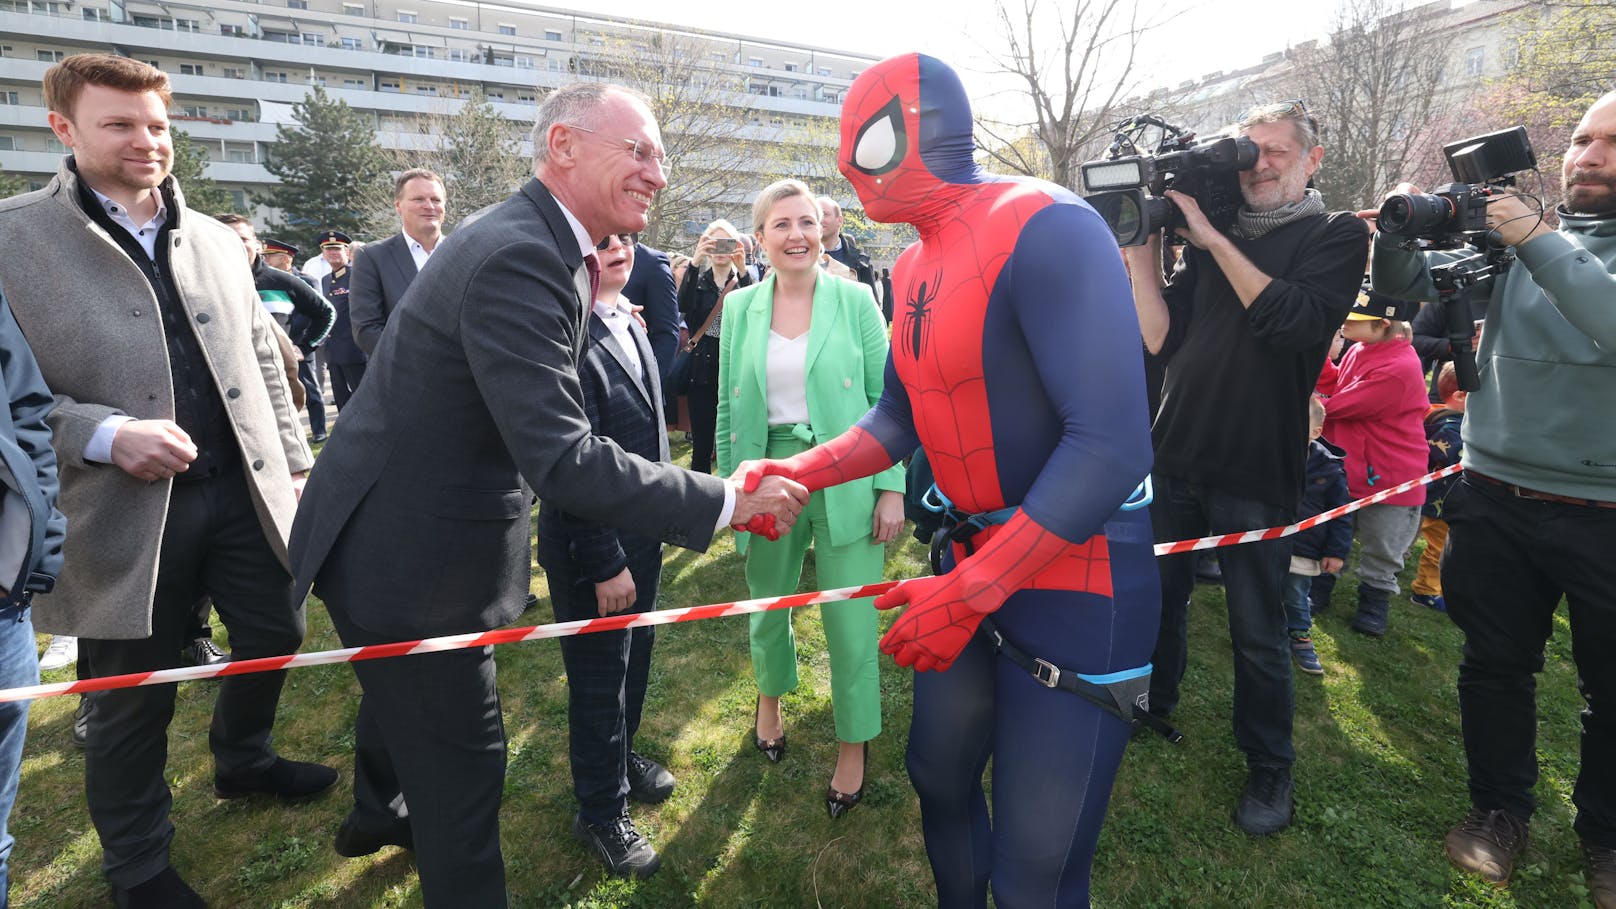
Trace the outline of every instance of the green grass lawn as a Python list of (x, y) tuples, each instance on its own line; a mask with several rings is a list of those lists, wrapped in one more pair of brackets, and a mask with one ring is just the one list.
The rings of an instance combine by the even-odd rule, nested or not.
[[(1580, 909), (1587, 906), (1569, 799), (1578, 761), (1579, 709), (1563, 614), (1540, 683), (1542, 777), (1531, 843), (1510, 890), (1496, 891), (1448, 868), (1441, 837), (1468, 807), (1454, 685), (1461, 636), (1446, 617), (1399, 600), (1386, 639), (1370, 640), (1347, 629), (1355, 587), (1349, 574), (1314, 631), (1326, 676), (1296, 676), (1297, 820), (1292, 828), (1265, 841), (1246, 837), (1233, 824), (1232, 811), (1244, 774), (1229, 723), (1232, 668), (1220, 587), (1200, 586), (1191, 609), (1192, 658), (1175, 721), (1188, 735), (1177, 747), (1154, 735), (1134, 743), (1125, 759), (1096, 862), (1094, 900), (1098, 907), (1464, 907)], [(511, 747), (501, 826), (512, 904), (521, 907), (921, 907), (936, 903), (903, 757), (911, 694), (910, 674), (882, 658), (885, 733), (872, 744), (867, 797), (858, 809), (835, 823), (826, 818), (822, 797), (835, 760), (825, 644), (813, 609), (796, 611), (804, 684), (784, 701), (791, 749), (783, 763), (771, 766), (750, 745), (753, 699), (744, 617), (660, 627), (639, 751), (663, 760), (680, 780), (673, 798), (657, 808), (634, 807), (635, 820), (665, 858), (660, 874), (640, 884), (609, 879), (569, 834), (573, 807), (566, 753), (565, 675), (553, 640), (499, 647), (500, 688)], [(357, 861), (336, 856), (329, 843), (350, 804), (352, 728), (359, 691), (348, 666), (294, 670), (282, 700), (276, 746), (288, 756), (325, 762), (344, 773), (336, 794), (307, 806), (215, 800), (205, 733), (215, 691), (211, 683), (184, 683), (169, 738), (176, 866), (215, 907), (419, 907), (421, 899), (411, 857), (393, 848)], [(11, 818), (13, 906), (35, 909), (105, 906), (109, 901), (83, 796), (83, 757), (70, 743), (71, 697), (34, 704), (18, 802)], [(726, 534), (706, 554), (667, 550), (660, 601), (669, 608), (745, 597), (741, 562)], [(340, 647), (321, 605), (310, 603), (306, 651)], [(922, 573), (924, 551), (911, 540), (892, 549), (888, 578)], [(541, 603), (523, 624), (550, 621), (542, 573), (534, 572)]]

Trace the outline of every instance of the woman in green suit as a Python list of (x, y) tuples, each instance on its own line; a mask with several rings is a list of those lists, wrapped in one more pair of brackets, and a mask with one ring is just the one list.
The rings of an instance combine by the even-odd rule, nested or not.
[[(867, 286), (830, 275), (821, 268), (820, 210), (809, 188), (798, 180), (785, 180), (765, 188), (753, 205), (754, 228), (772, 268), (762, 283), (729, 294), (721, 335), (716, 449), (720, 473), (727, 476), (744, 460), (788, 457), (841, 434), (865, 414), (881, 395), (888, 347), (884, 320)], [(818, 587), (826, 589), (878, 582), (883, 574), (884, 545), (902, 531), (904, 474), (898, 465), (880, 474), (815, 493), (789, 534), (774, 542), (742, 534), (736, 544), (746, 555), (746, 576), (752, 597), (783, 595), (796, 591), (807, 547), (814, 544)], [(833, 708), (840, 751), (827, 797), (827, 810), (834, 819), (853, 807), (862, 797), (868, 741), (880, 733), (876, 614), (869, 598), (820, 606), (830, 656)], [(759, 693), (755, 732), (757, 749), (776, 762), (786, 750), (779, 698), (799, 682), (790, 613), (780, 610), (751, 616), (751, 652)]]

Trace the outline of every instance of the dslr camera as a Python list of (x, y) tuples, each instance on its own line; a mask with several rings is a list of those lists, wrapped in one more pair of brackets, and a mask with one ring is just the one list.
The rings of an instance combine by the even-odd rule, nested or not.
[(1536, 169), (1537, 161), (1524, 126), (1516, 127), (1443, 145), (1444, 154), (1455, 182), (1439, 186), (1429, 193), (1390, 195), (1380, 207), (1377, 224), (1382, 233), (1403, 238), (1407, 242), (1424, 240), (1426, 249), (1451, 249), (1468, 244), (1479, 245), (1487, 233), (1486, 212), (1489, 201), (1516, 183), (1516, 173)]
[[(1080, 168), (1087, 200), (1111, 228), (1120, 247), (1143, 245), (1154, 232), (1165, 230), (1169, 243), (1185, 242), (1174, 230), (1185, 225), (1181, 212), (1163, 195), (1169, 188), (1193, 197), (1211, 224), (1221, 231), (1232, 225), (1243, 201), (1236, 173), (1256, 166), (1259, 148), (1247, 137), (1226, 137), (1198, 142), (1195, 135), (1152, 115), (1143, 115), (1119, 122), (1105, 160), (1083, 163)], [(1138, 147), (1149, 131), (1159, 131), (1160, 139), (1151, 153), (1142, 153)]]

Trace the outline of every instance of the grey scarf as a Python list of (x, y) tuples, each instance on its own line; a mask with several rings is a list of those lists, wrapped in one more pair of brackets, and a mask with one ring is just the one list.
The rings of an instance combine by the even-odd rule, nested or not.
[(1265, 212), (1254, 212), (1244, 205), (1239, 209), (1237, 221), (1232, 230), (1234, 236), (1245, 239), (1257, 239), (1286, 224), (1314, 215), (1323, 214), (1326, 210), (1322, 196), (1316, 189), (1307, 188), (1302, 200)]

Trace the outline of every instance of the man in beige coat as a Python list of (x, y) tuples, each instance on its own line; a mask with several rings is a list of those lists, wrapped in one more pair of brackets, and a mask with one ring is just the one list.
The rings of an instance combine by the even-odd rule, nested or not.
[[(211, 218), (188, 209), (169, 172), (173, 155), (166, 114), (171, 98), (165, 74), (129, 58), (85, 54), (55, 64), (44, 77), (50, 127), (71, 153), (47, 188), (0, 202), (0, 280), (56, 398), (49, 420), (62, 476), (60, 505), (74, 526), (55, 596), (37, 617), (40, 629), (81, 638), (81, 657), (95, 677), (177, 666), (191, 610), (201, 596), (211, 596), (228, 629), (235, 655), (244, 659), (293, 652), (304, 631), (302, 606), (291, 604), (286, 542), (301, 484), (312, 462), (291, 402), (290, 387), (235, 234)], [(90, 718), (86, 758), (86, 798), (103, 847), (103, 868), (118, 907), (194, 907), (206, 905), (169, 864), (170, 796), (163, 774), (175, 689), (167, 685), (100, 692)], [(335, 785), (334, 769), (278, 758), (269, 743), (283, 672), (230, 677), (221, 684), (209, 738), (215, 758), (215, 792), (221, 799), (264, 793), (291, 799), (311, 798)]]

